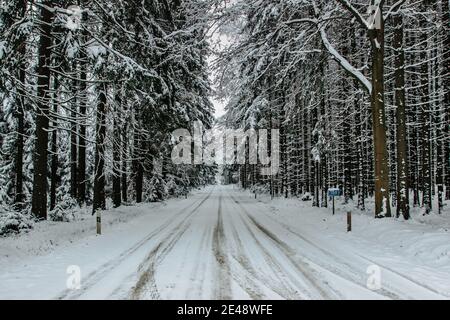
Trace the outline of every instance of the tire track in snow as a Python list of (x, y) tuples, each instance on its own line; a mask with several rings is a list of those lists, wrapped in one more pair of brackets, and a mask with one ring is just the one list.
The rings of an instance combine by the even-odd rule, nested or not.
[[(249, 268), (245, 268), (241, 262), (246, 258), (240, 254), (238, 259), (235, 254), (231, 253), (230, 248), (227, 244), (227, 239), (225, 231), (225, 225), (222, 212), (223, 208), (222, 207), (223, 202), (220, 199), (220, 207), (217, 225), (215, 229), (217, 237), (213, 239), (217, 245), (213, 245), (213, 249), (221, 245), (223, 253), (215, 255), (215, 259), (218, 256), (221, 262), (223, 256), (227, 257), (226, 264), (228, 279), (231, 277), (239, 287), (247, 293), (252, 300), (260, 300), (264, 298), (261, 292), (255, 276), (256, 272), (252, 273), (248, 270), (252, 267), (248, 264)], [(231, 264), (229, 259), (225, 254), (226, 252), (230, 254), (232, 259), (239, 265), (242, 272), (231, 272)], [(240, 241), (239, 237), (235, 230), (234, 226), (231, 222), (234, 239)], [(221, 286), (219, 285), (218, 289), (220, 290)], [(222, 233), (221, 237), (217, 236)], [(220, 261), (218, 263), (220, 268)]]
[(222, 210), (222, 194), (219, 197), (218, 219), (213, 234), (213, 250), (214, 254), (218, 267), (218, 285), (215, 289), (215, 295), (216, 299), (221, 300), (230, 300), (232, 295), (231, 294), (231, 290), (230, 271), (228, 259), (226, 251), (223, 245), (225, 242), (225, 236), (223, 227)]
[[(254, 269), (250, 262), (250, 260), (244, 252), (244, 247), (237, 231), (233, 223), (232, 226), (233, 228), (232, 233), (237, 245), (237, 249), (235, 253), (232, 253), (233, 258), (244, 274), (244, 279), (240, 280), (240, 284), (243, 289), (248, 293), (251, 298), (257, 300), (261, 300), (265, 298), (258, 283), (259, 282), (265, 285), (269, 289), (276, 293), (281, 297), (285, 296), (286, 289), (281, 288), (275, 283), (266, 278), (262, 278), (260, 274)], [(265, 252), (263, 252), (264, 257), (267, 262), (267, 256)]]
[[(343, 259), (330, 251), (321, 247), (292, 229), (291, 227), (284, 223), (279, 221), (266, 213), (264, 214), (266, 216), (286, 230), (301, 240), (330, 257), (331, 257), (338, 263), (350, 271), (348, 274), (344, 273), (340, 270), (331, 266), (315, 261), (311, 261), (311, 262), (328, 271), (346, 280), (358, 285), (363, 288), (367, 288), (366, 283), (362, 282), (361, 277), (357, 277), (354, 275), (361, 273), (361, 270), (357, 270)], [(370, 265), (378, 265), (384, 270), (393, 274), (397, 277), (410, 282), (417, 286), (439, 295), (448, 297), (447, 295), (413, 279), (394, 270), (368, 258), (359, 254), (355, 253), (356, 256), (365, 261)], [(391, 299), (399, 300), (402, 299), (413, 299), (410, 295), (401, 293), (401, 297), (397, 292), (401, 292), (401, 291), (385, 283), (383, 288), (375, 292), (379, 294)]]
[[(236, 198), (230, 194), (230, 196), (233, 200), (241, 209), (256, 228), (271, 241), (301, 274), (306, 282), (318, 292), (321, 297), (327, 299), (342, 298), (341, 294), (331, 287), (327, 282), (320, 281), (315, 277), (311, 275), (317, 274), (317, 271), (310, 267), (308, 263), (302, 259), (299, 262), (298, 259), (294, 259), (295, 256), (298, 256), (296, 252), (284, 242), (254, 219), (250, 214)], [(269, 257), (273, 260), (272, 254), (268, 253)], [(261, 244), (259, 245), (265, 250), (266, 250)], [(248, 223), (244, 221), (244, 223)]]
[(198, 263), (193, 267), (191, 274), (191, 279), (197, 279), (200, 275), (201, 281), (195, 288), (191, 288), (191, 290), (189, 290), (187, 298), (188, 300), (197, 299), (202, 296), (204, 282), (205, 280), (205, 274), (207, 267), (205, 260), (200, 258), (201, 255), (209, 252), (210, 248), (210, 241), (207, 240), (210, 232), (204, 230), (201, 238), (199, 251), (198, 252), (199, 256), (198, 259)]
[[(273, 244), (277, 251), (283, 255), (294, 269), (294, 270), (299, 271), (303, 275), (302, 279), (305, 284), (301, 284), (298, 280), (291, 276), (288, 276), (290, 272), (278, 260), (273, 257), (273, 253), (269, 252), (259, 239), (256, 234), (252, 229), (251, 224), (255, 228), (260, 231), (258, 227), (254, 225), (252, 221), (250, 220), (246, 211), (230, 194), (229, 196), (240, 209), (239, 211), (244, 212), (244, 217), (241, 213), (239, 216), (243, 224), (244, 225), (262, 253), (265, 261), (267, 262), (274, 272), (273, 274), (278, 278), (279, 283), (272, 283), (270, 289), (286, 299), (306, 299), (302, 294), (307, 296), (306, 298), (312, 299), (318, 295), (319, 297), (329, 299), (329, 295), (320, 287), (314, 282), (311, 282), (305, 274), (305, 272), (294, 262), (291, 259), (277, 244), (273, 242), (273, 240), (262, 232), (261, 234)], [(316, 291), (316, 295), (311, 297), (311, 287)], [(296, 288), (292, 287), (291, 283), (295, 284)], [(304, 286), (309, 284), (309, 288)], [(301, 293), (297, 290), (301, 288)]]
[(177, 232), (172, 232), (167, 236), (155, 247), (141, 264), (138, 270), (142, 272), (136, 285), (132, 290), (130, 300), (140, 300), (149, 296), (153, 300), (160, 300), (161, 298), (160, 294), (157, 288), (155, 277), (156, 266), (161, 262), (179, 240), (189, 227), (189, 223), (181, 224), (173, 229)]
[(135, 300), (141, 299), (144, 293), (149, 293), (151, 298), (156, 300), (161, 298), (156, 285), (155, 274), (156, 266), (161, 263), (161, 262), (187, 230), (189, 228), (190, 224), (189, 220), (206, 201), (210, 198), (212, 191), (206, 197), (184, 217), (181, 222), (176, 225), (168, 235), (162, 239), (156, 247), (152, 250), (141, 264), (138, 270), (142, 272), (135, 286), (132, 290), (130, 297), (130, 299)]
[[(233, 277), (252, 299), (263, 299), (264, 297), (261, 291), (261, 287), (258, 282), (268, 289), (277, 294), (280, 298), (293, 299), (299, 299), (298, 291), (289, 284), (283, 277), (283, 272), (280, 265), (271, 258), (270, 253), (266, 250), (246, 223), (242, 216), (238, 213), (236, 213), (236, 218), (230, 215), (230, 223), (232, 230), (233, 238), (236, 242), (237, 248), (236, 252), (231, 255), (239, 268), (244, 274), (243, 279), (238, 279), (239, 272), (233, 273)], [(245, 253), (245, 249), (238, 231), (236, 227), (237, 222), (242, 224), (257, 246), (263, 257), (265, 262), (271, 267), (277, 280), (267, 278), (263, 276), (263, 273), (259, 272), (253, 268), (249, 258)]]
[[(366, 283), (363, 282), (363, 278), (355, 276), (361, 273), (361, 271), (356, 269), (351, 265), (345, 261), (340, 257), (329, 251), (319, 246), (313, 242), (303, 236), (299, 233), (293, 230), (286, 224), (275, 219), (269, 215), (264, 214), (274, 222), (278, 224), (283, 228), (304, 242), (318, 250), (328, 256), (332, 257), (334, 261), (349, 270), (348, 274), (344, 273), (339, 269), (323, 263), (311, 260), (311, 262), (328, 271), (342, 278), (359, 286), (364, 289), (367, 289)], [(388, 298), (393, 299), (403, 299), (391, 289), (382, 288), (376, 292)]]
[[(68, 289), (65, 290), (55, 298), (56, 300), (71, 299), (77, 299), (87, 292), (109, 272), (114, 269), (136, 252), (149, 241), (170, 226), (173, 222), (173, 217), (176, 217), (196, 204), (198, 202), (194, 201), (164, 221), (160, 226), (134, 245), (121, 253), (119, 256), (103, 264), (96, 270), (87, 275), (83, 280), (83, 285), (81, 289), (76, 291)], [(209, 198), (212, 193), (212, 189), (205, 199), (200, 200), (200, 205), (204, 203)]]

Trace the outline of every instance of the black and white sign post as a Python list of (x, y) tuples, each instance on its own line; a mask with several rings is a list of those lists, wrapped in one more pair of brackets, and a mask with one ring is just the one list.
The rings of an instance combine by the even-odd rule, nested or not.
[(335, 215), (335, 197), (337, 196), (341, 196), (341, 190), (338, 188), (331, 188), (329, 189), (328, 190), (328, 194), (331, 198), (332, 196), (333, 204), (332, 208), (333, 210), (333, 215)]
[(101, 235), (101, 213), (99, 209), (96, 213), (96, 223), (97, 231), (97, 235)]

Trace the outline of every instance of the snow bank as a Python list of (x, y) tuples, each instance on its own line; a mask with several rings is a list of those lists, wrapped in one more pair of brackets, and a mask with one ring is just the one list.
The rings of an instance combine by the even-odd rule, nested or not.
[[(96, 217), (91, 215), (91, 207), (79, 209), (76, 215), (77, 220), (69, 222), (61, 222), (45, 221), (34, 224), (34, 228), (25, 233), (10, 235), (6, 237), (0, 238), (0, 268), (6, 263), (10, 264), (14, 262), (20, 263), (21, 259), (31, 256), (42, 255), (51, 252), (57, 247), (65, 246), (83, 238), (95, 236), (96, 228)], [(106, 210), (102, 214), (102, 221), (103, 225), (111, 226), (117, 224), (125, 223), (138, 216), (148, 213), (151, 209), (155, 209), (165, 204), (162, 203), (151, 203), (133, 206), (133, 210), (128, 210), (132, 207), (123, 206), (119, 208)]]
[[(258, 201), (263, 205), (268, 207), (275, 220), (290, 226), (318, 244), (323, 243), (328, 246), (331, 244), (340, 250), (358, 255), (391, 272), (397, 272), (428, 285), (439, 293), (450, 295), (450, 202), (446, 203), (445, 209), (441, 215), (433, 214), (423, 216), (420, 208), (411, 208), (412, 219), (408, 221), (394, 218), (374, 219), (371, 214), (372, 202), (365, 203), (368, 208), (365, 212), (355, 208), (353, 204), (344, 205), (338, 199), (336, 207), (336, 216), (332, 215), (331, 208), (312, 208), (310, 203), (303, 202), (298, 199), (276, 199), (272, 201), (266, 196), (261, 196)], [(352, 233), (346, 233), (347, 211), (352, 211)]]

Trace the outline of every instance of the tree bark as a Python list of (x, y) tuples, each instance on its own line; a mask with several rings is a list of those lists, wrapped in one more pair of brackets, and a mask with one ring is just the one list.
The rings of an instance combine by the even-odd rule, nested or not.
[(141, 154), (141, 140), (140, 136), (138, 132), (135, 132), (134, 141), (133, 163), (133, 167), (134, 175), (136, 201), (137, 203), (141, 203), (142, 201), (143, 187), (143, 168)]
[[(77, 195), (78, 203), (81, 207), (86, 201), (86, 119), (88, 99), (87, 92), (87, 86), (86, 82), (87, 78), (87, 57), (84, 51), (81, 52), (80, 79), (79, 92), (81, 96), (79, 100), (79, 111), (80, 115), (78, 143), (78, 150), (77, 183), (78, 181), (77, 190)], [(87, 13), (83, 11), (82, 22), (86, 24), (87, 18)], [(87, 33), (85, 29), (83, 32), (82, 40), (87, 42)]]
[(128, 201), (127, 190), (128, 186), (127, 169), (127, 158), (128, 154), (127, 131), (128, 126), (127, 125), (127, 121), (125, 121), (122, 128), (122, 175), (121, 179), (122, 197), (123, 202), (127, 202)]
[(106, 85), (101, 85), (100, 90), (99, 96), (99, 100), (97, 106), (97, 111), (96, 118), (97, 118), (96, 131), (95, 163), (94, 193), (93, 208), (93, 215), (99, 210), (106, 210), (105, 191), (105, 181), (104, 166), (105, 162), (104, 158), (105, 154), (106, 121), (106, 105), (107, 101), (106, 90)]
[(38, 68), (37, 93), (38, 99), (36, 119), (36, 136), (34, 160), (34, 172), (32, 202), (32, 213), (39, 219), (47, 219), (47, 170), (48, 148), (49, 109), (50, 95), (50, 73), (51, 55), (52, 37), (51, 33), (52, 29), (53, 11), (46, 8), (52, 8), (52, 1), (47, 0), (42, 3), (43, 5), (40, 10), (41, 34), (38, 50)]
[(445, 171), (446, 200), (450, 200), (450, 129), (450, 49), (450, 15), (449, 0), (442, 0), (441, 2), (442, 8), (442, 24), (444, 29), (443, 50), (443, 57), (442, 61), (443, 65), (442, 70), (442, 88), (445, 90), (443, 100), (443, 109), (445, 110), (443, 135), (444, 143), (443, 149), (444, 147)]
[[(380, 18), (381, 22), (379, 28), (370, 29), (368, 33), (370, 38), (372, 54), (372, 95), (371, 99), (372, 119), (374, 143), (375, 173), (375, 217), (391, 217), (391, 212), (389, 194), (389, 172), (387, 148), (386, 123), (384, 92), (384, 20)], [(380, 11), (380, 17), (384, 14)]]
[[(429, 98), (428, 57), (427, 51), (428, 49), (428, 34), (422, 31), (421, 40), (422, 46), (420, 55), (422, 64), (420, 69), (420, 98), (421, 104), (419, 107), (421, 139), (420, 143), (422, 150), (420, 160), (421, 158), (422, 204), (427, 214), (432, 210), (432, 197), (431, 164), (431, 155), (430, 114), (431, 108)], [(421, 27), (425, 29), (428, 24), (426, 17), (422, 17), (420, 23)], [(428, 4), (428, 0), (424, 0), (421, 5), (422, 12), (425, 12)]]
[[(77, 92), (76, 88), (78, 83), (73, 79), (72, 84), (73, 101), (71, 108), (71, 122), (70, 145), (71, 145), (70, 152), (70, 176), (71, 174), (70, 183), (70, 189), (71, 197), (75, 199), (77, 198), (77, 189), (78, 185), (77, 174), (77, 139), (78, 131), (77, 133), (78, 128), (77, 123)], [(77, 64), (73, 62), (73, 70), (76, 75), (77, 69)]]
[[(19, 85), (17, 89), (18, 93), (16, 100), (17, 110), (16, 109), (17, 127), (17, 134), (15, 166), (15, 194), (14, 203), (18, 209), (20, 209), (24, 200), (23, 187), (23, 163), (24, 149), (25, 121), (24, 117), (25, 107), (25, 91), (21, 88), (25, 87), (26, 76), (25, 71), (25, 65), (24, 60), (21, 60), (18, 70), (19, 74)], [(19, 51), (19, 59), (24, 59), (26, 55), (26, 38), (23, 34), (18, 38)], [(19, 2), (19, 16), (25, 18), (27, 2), (23, 0)]]
[(56, 117), (58, 110), (57, 92), (58, 86), (58, 80), (57, 76), (54, 76), (53, 91), (53, 111), (54, 115), (52, 118), (52, 132), (51, 155), (51, 176), (50, 199), (50, 210), (54, 209), (56, 205), (56, 198), (57, 176), (58, 163), (57, 144), (57, 137), (58, 131), (57, 133), (58, 122)]
[(119, 89), (119, 92), (116, 92), (116, 99), (115, 112), (113, 116), (114, 117), (113, 124), (113, 133), (114, 137), (113, 142), (113, 199), (114, 207), (116, 208), (120, 206), (122, 201), (121, 196), (121, 177), (120, 170), (121, 164), (120, 157), (121, 137), (120, 130), (118, 122), (118, 118), (120, 113), (120, 109), (122, 102), (120, 95), (121, 93)]
[(393, 39), (395, 78), (395, 90), (394, 88), (396, 110), (397, 128), (396, 138), (397, 150), (397, 204), (396, 213), (397, 219), (401, 214), (405, 220), (408, 220), (410, 216), (409, 209), (409, 186), (408, 179), (409, 175), (408, 166), (407, 141), (406, 115), (405, 96), (405, 57), (403, 43), (403, 20), (402, 13), (398, 12), (393, 16), (394, 34)]
[[(17, 109), (16, 113), (17, 123), (17, 134), (15, 166), (15, 195), (14, 202), (16, 206), (21, 207), (24, 199), (23, 188), (23, 167), (24, 145), (25, 125), (24, 121), (25, 103), (25, 91), (21, 88), (25, 87), (26, 74), (25, 73), (25, 65), (24, 60), (21, 60), (19, 67), (19, 80), (18, 93), (16, 101)], [(25, 59), (26, 49), (26, 39), (23, 34), (18, 40), (19, 48), (19, 59), (24, 59)], [(20, 1), (19, 13), (20, 17), (25, 17), (26, 13), (26, 9), (27, 1)]]

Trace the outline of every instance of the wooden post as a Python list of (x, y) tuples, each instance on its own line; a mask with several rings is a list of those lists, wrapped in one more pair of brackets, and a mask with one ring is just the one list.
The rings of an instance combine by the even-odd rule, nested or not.
[(347, 232), (351, 232), (352, 230), (352, 226), (351, 213), (349, 210), (347, 213)]
[(97, 235), (101, 235), (101, 211), (99, 210), (97, 210), (96, 214), (97, 230)]
[(333, 208), (332, 212), (333, 210), (333, 215), (335, 215), (335, 198), (333, 195), (332, 200), (333, 198), (333, 203), (332, 210)]
[(255, 195), (255, 199), (257, 199), (257, 193), (255, 189), (254, 193)]

